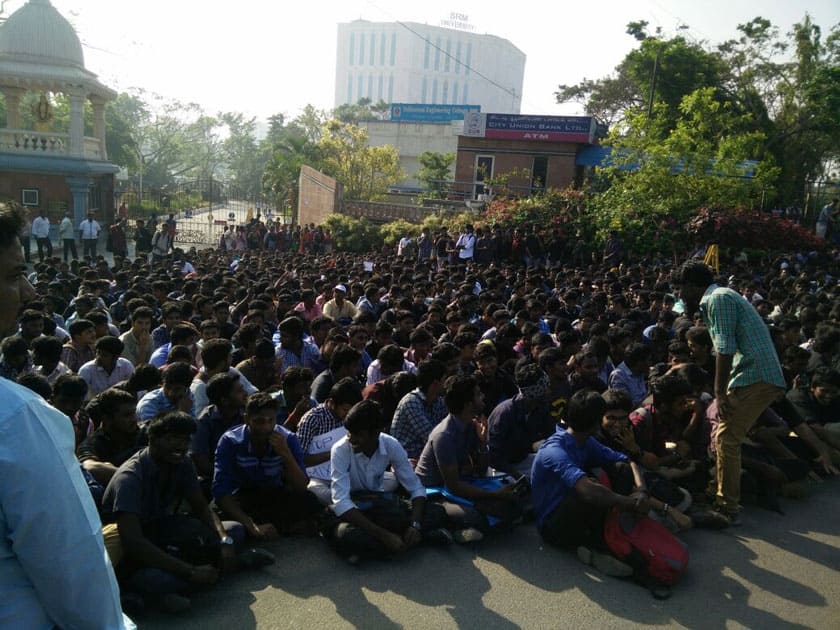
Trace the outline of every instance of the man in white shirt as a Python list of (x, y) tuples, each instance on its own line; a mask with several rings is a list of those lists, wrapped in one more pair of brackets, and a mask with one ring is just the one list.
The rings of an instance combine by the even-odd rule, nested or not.
[(83, 245), (83, 257), (88, 257), (95, 258), (98, 240), (101, 229), (100, 225), (94, 218), (94, 212), (89, 212), (86, 219), (81, 222), (79, 226), (80, 237)]
[(82, 365), (79, 370), (79, 375), (88, 385), (87, 399), (91, 399), (100, 393), (122, 381), (127, 380), (134, 371), (134, 366), (129, 360), (121, 357), (124, 347), (123, 343), (118, 337), (106, 336), (99, 339), (96, 343), (96, 358)]
[(50, 224), (49, 220), (45, 215), (42, 208), (36, 218), (32, 221), (31, 234), (36, 240), (38, 251), (39, 261), (44, 262), (44, 250), (46, 249), (48, 259), (52, 257), (53, 251), (49, 233), (50, 229)]
[[(343, 425), (348, 434), (332, 447), (330, 456), (332, 509), (337, 518), (336, 524), (328, 530), (327, 538), (339, 554), (354, 565), (364, 557), (379, 557), (402, 552), (424, 541), (431, 543), (451, 543), (453, 537), (439, 525), (446, 519), (441, 506), (426, 501), (426, 491), (414, 472), (405, 451), (396, 439), (379, 431), (384, 423), (380, 404), (367, 400), (354, 405), (347, 414)], [(389, 466), (410, 498), (410, 502), (384, 491), (383, 478)]]
[(474, 254), (476, 239), (472, 224), (466, 224), (464, 233), (460, 235), (456, 243), (456, 249), (458, 253), (459, 260), (466, 263), (472, 261)]
[(71, 252), (74, 260), (78, 259), (75, 237), (72, 223), (69, 212), (65, 212), (64, 216), (59, 225), (58, 232), (58, 236), (63, 245), (63, 258), (64, 262), (68, 262), (68, 254)]
[[(119, 591), (111, 564), (105, 551), (99, 517), (75, 456), (73, 427), (68, 417), (48, 404), (37, 393), (0, 377), (0, 501), (0, 628), (134, 628), (134, 624), (121, 614)], [(0, 205), (0, 326), (0, 337), (15, 334), (19, 308), (35, 297), (35, 292), (24, 276), (25, 263), (18, 235), (23, 223), (22, 216)], [(44, 497), (48, 497), (49, 508), (45, 509)]]

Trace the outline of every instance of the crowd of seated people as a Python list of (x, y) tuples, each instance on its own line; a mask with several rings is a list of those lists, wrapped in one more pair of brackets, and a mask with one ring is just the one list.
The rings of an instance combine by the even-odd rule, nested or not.
[(693, 260), (680, 265), (652, 259), (583, 264), (556, 257), (501, 255), (503, 230), (481, 234), (494, 253), (479, 261), (469, 256), (441, 256), (429, 245), (404, 256), (353, 255), (340, 252), (213, 249), (176, 253), (175, 259), (62, 262), (55, 257), (36, 264), (29, 278), (37, 293), (20, 314), (18, 333), (1, 340), (0, 376), (28, 386), (66, 416), (76, 435), (76, 454), (93, 494), (126, 606), (160, 605), (169, 610), (188, 609), (190, 593), (215, 584), (221, 573), (273, 563), (264, 543), (281, 536), (320, 536), (350, 564), (397, 554), (419, 545), (467, 544), (534, 525), (546, 543), (567, 549), (609, 575), (630, 577), (636, 569), (611, 553), (604, 540), (604, 521), (612, 509), (648, 516), (676, 533), (691, 527), (727, 528), (762, 514), (741, 515), (742, 504), (779, 511), (781, 499), (805, 500), (813, 483), (837, 473), (840, 462), (840, 287), (832, 276), (837, 261), (822, 255), (787, 256), (759, 269), (738, 262), (718, 273)]

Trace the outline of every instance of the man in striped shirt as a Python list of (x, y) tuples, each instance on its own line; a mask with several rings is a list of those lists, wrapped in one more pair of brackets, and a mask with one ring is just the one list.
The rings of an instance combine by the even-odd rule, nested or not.
[(784, 395), (786, 385), (781, 366), (767, 326), (753, 306), (742, 296), (734, 290), (715, 284), (711, 269), (700, 261), (688, 261), (679, 271), (678, 282), (681, 287), (681, 296), (686, 305), (686, 313), (694, 313), (698, 308), (711, 336), (716, 354), (716, 369), (714, 392), (718, 405), (718, 428), (715, 436), (717, 456), (716, 476), (717, 480), (716, 507), (734, 525), (739, 524), (741, 445), (754, 422), (769, 405)]

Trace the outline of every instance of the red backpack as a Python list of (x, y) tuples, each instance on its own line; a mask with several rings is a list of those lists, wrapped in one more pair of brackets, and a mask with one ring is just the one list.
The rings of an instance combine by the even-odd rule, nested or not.
[(607, 546), (616, 557), (632, 566), (640, 577), (647, 578), (658, 584), (665, 585), (672, 585), (678, 582), (688, 566), (689, 555), (687, 546), (663, 525), (648, 517), (615, 508), (607, 516), (604, 535)]

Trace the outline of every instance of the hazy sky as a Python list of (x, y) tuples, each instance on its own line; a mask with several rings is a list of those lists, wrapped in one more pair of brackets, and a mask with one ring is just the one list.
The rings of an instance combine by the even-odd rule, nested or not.
[[(793, 0), (604, 0), (600, 2), (536, 1), (519, 3), (463, 0), (420, 0), (416, 2), (352, 0), (289, 1), (273, 0), (52, 0), (53, 5), (75, 26), (84, 46), (86, 66), (117, 91), (136, 86), (175, 99), (200, 103), (210, 114), (222, 110), (238, 111), (263, 118), (279, 111), (293, 118), (308, 102), (323, 110), (333, 108), (337, 23), (361, 18), (371, 21), (408, 21), (437, 25), (453, 12), (466, 14), (475, 31), (506, 38), (527, 55), (522, 113), (563, 114), (578, 113), (575, 106), (555, 104), (556, 85), (609, 74), (636, 42), (624, 33), (627, 21), (644, 20), (672, 35), (681, 23), (689, 26), (688, 36), (714, 43), (736, 36), (735, 26), (761, 14), (786, 31), (808, 11), (825, 33), (840, 20), (840, 0), (807, 0), (801, 5)], [(6, 0), (5, 16), (23, 5), (26, 0)]]

